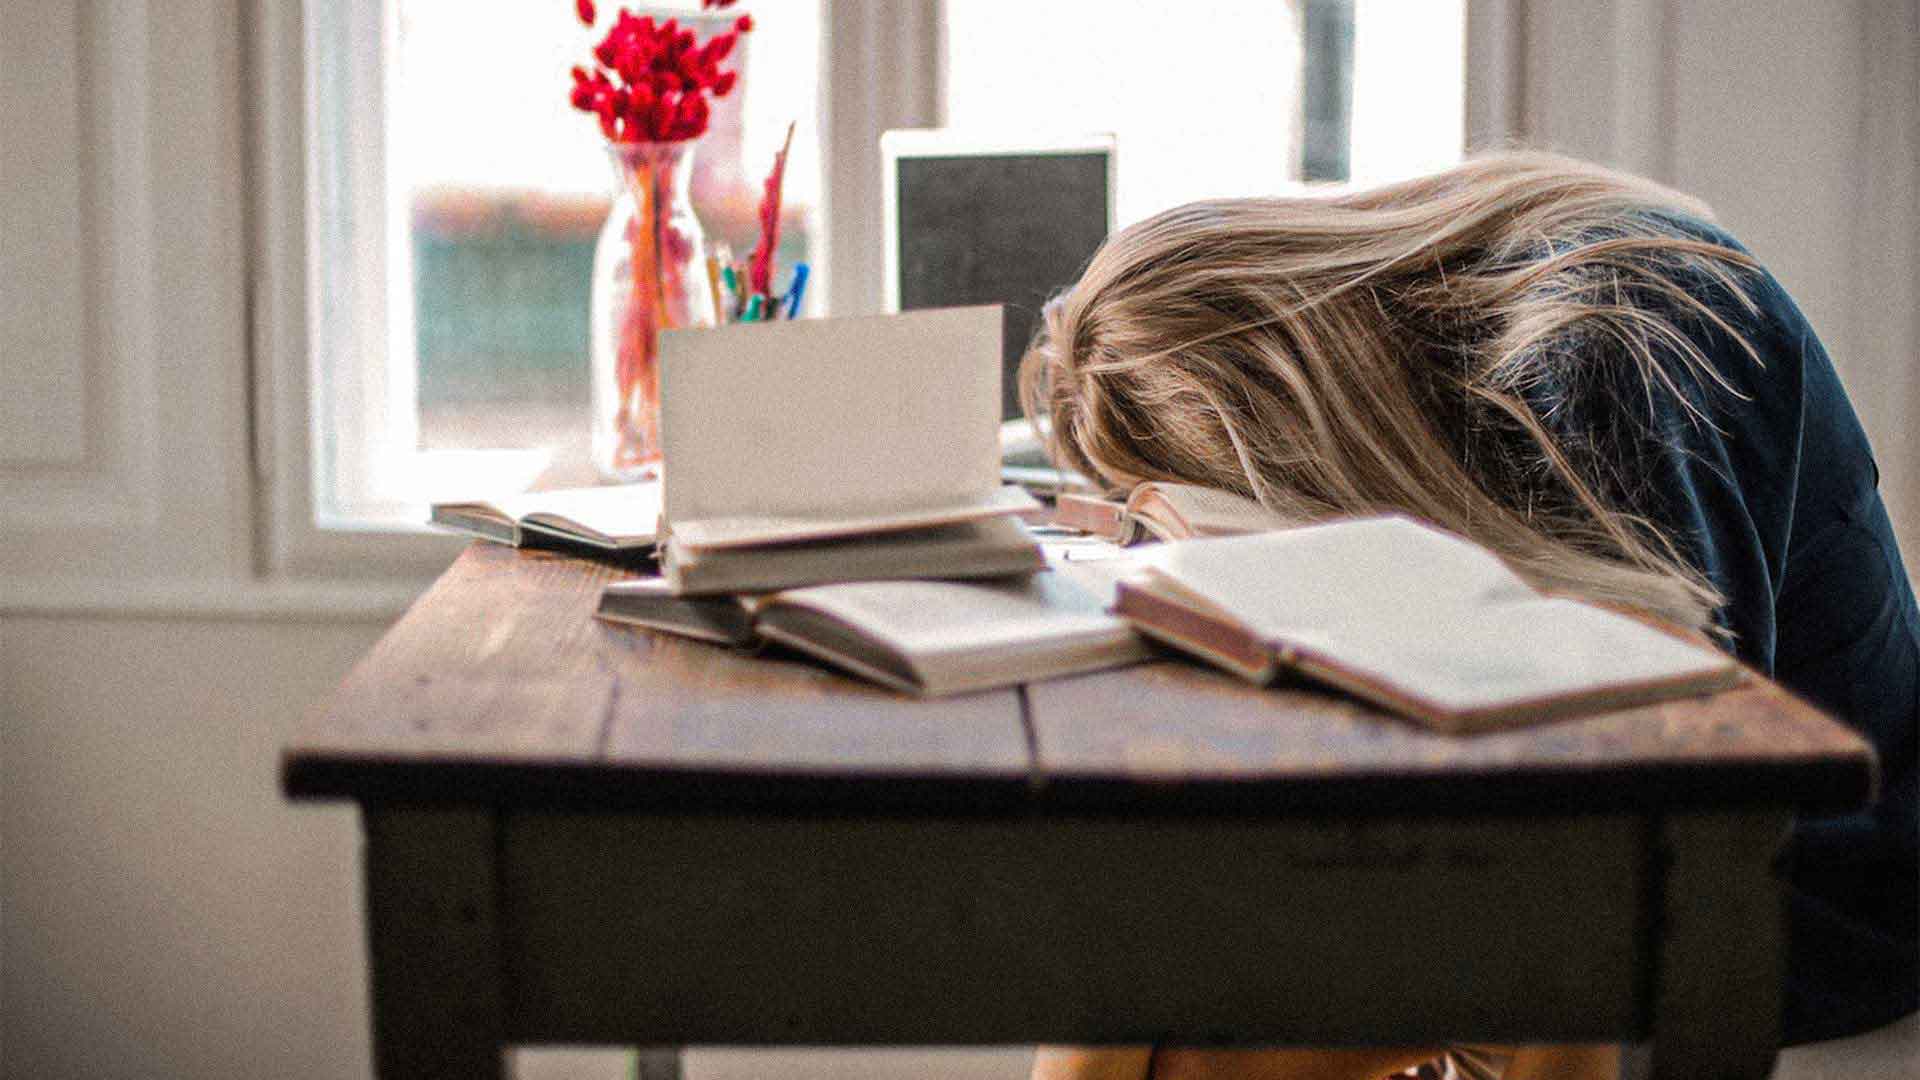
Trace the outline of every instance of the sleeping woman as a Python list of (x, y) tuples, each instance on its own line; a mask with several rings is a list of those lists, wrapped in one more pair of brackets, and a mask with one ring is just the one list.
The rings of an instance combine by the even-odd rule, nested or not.
[[(1822, 345), (1782, 286), (1695, 201), (1647, 181), (1546, 154), (1499, 154), (1421, 179), (1333, 199), (1220, 199), (1174, 208), (1114, 235), (1071, 289), (1053, 301), (1021, 373), (1027, 411), (1044, 425), (1054, 460), (1118, 492), (1149, 479), (1233, 490), (1299, 520), (1399, 511), (1480, 541), (1538, 586), (1632, 608), (1708, 634), (1729, 652), (1853, 726), (1878, 750), (1883, 778), (1877, 803), (1857, 813), (1798, 821), (1785, 868), (1789, 915), (1783, 1044), (1828, 1039), (1887, 1024), (1920, 1008), (1916, 947), (1916, 692), (1920, 685), (1920, 615), (1881, 499), (1868, 443)], [(1459, 1076), (1614, 1076), (1613, 1046), (1260, 1051), (1042, 1049), (1035, 1077), (1251, 1077), (1370, 1080), (1446, 1055)]]

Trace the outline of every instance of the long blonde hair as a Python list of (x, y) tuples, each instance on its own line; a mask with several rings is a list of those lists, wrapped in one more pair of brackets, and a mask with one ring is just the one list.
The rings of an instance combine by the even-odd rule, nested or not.
[(1623, 415), (1645, 394), (1672, 393), (1700, 424), (1699, 389), (1730, 386), (1683, 328), (1710, 325), (1753, 352), (1722, 312), (1753, 309), (1744, 277), (1756, 267), (1749, 256), (1678, 227), (1673, 216), (1708, 218), (1704, 205), (1648, 181), (1547, 154), (1506, 152), (1435, 175), (1341, 197), (1210, 200), (1175, 208), (1119, 232), (1095, 255), (1079, 282), (1051, 302), (1020, 372), (1025, 409), (1045, 432), (1053, 459), (1118, 492), (1144, 480), (1173, 480), (1232, 490), (1300, 521), (1387, 511), (1407, 512), (1484, 543), (1539, 586), (1644, 610), (1690, 627), (1708, 627), (1722, 598), (1668, 536), (1632, 506), (1635, 479), (1605, 438), (1556, 434), (1536, 404), (1543, 393), (1575, 385), (1612, 387)]

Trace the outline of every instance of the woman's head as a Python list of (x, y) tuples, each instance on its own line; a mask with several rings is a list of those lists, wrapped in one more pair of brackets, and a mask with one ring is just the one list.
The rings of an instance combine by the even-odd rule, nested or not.
[(1737, 276), (1747, 257), (1673, 229), (1673, 214), (1704, 216), (1704, 207), (1650, 183), (1547, 155), (1509, 154), (1475, 161), (1441, 174), (1339, 198), (1214, 200), (1173, 209), (1119, 232), (1100, 250), (1076, 286), (1052, 302), (1021, 374), (1027, 410), (1045, 423), (1055, 460), (1117, 490), (1154, 478), (1234, 490), (1302, 520), (1391, 510), (1409, 512), (1485, 542), (1541, 584), (1645, 608), (1697, 627), (1718, 598), (1621, 499), (1603, 447), (1571, 448), (1542, 422), (1538, 404), (1597, 364), (1632, 371), (1642, 385), (1717, 377), (1675, 322), (1682, 317), (1721, 319), (1698, 295), (1705, 280), (1744, 300)]

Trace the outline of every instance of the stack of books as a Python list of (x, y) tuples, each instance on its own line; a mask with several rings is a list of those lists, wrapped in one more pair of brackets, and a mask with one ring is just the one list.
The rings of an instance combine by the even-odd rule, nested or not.
[(1114, 575), (1079, 565), (1051, 569), (1021, 519), (1043, 511), (1027, 491), (1000, 483), (999, 411), (1000, 310), (992, 307), (927, 311), (888, 317), (741, 326), (664, 335), (661, 358), (664, 476), (659, 578), (609, 586), (599, 616), (735, 646), (771, 640), (898, 690), (927, 695), (960, 693), (1130, 662), (1146, 656), (1147, 646), (1125, 621), (1112, 614)]

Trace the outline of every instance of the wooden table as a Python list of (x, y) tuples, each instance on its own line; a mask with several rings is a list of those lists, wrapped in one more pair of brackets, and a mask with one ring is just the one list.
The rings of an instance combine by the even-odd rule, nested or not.
[(1771, 1067), (1781, 981), (1781, 905), (1770, 867), (1794, 811), (1858, 806), (1873, 784), (1870, 750), (1848, 731), (1764, 682), (1705, 698), (1476, 738), (1440, 737), (1307, 689), (1263, 691), (1176, 661), (940, 701), (914, 702), (791, 659), (752, 656), (599, 623), (588, 616), (614, 567), (481, 545), (471, 548), (366, 657), (284, 751), (283, 787), (295, 799), (354, 798), (363, 809), (375, 1052), (382, 1078), (497, 1076), (507, 1043), (966, 1044), (984, 1043), (1375, 1044), (1454, 1039), (1651, 1042), (1651, 1070), (1664, 1078), (1763, 1077)]

